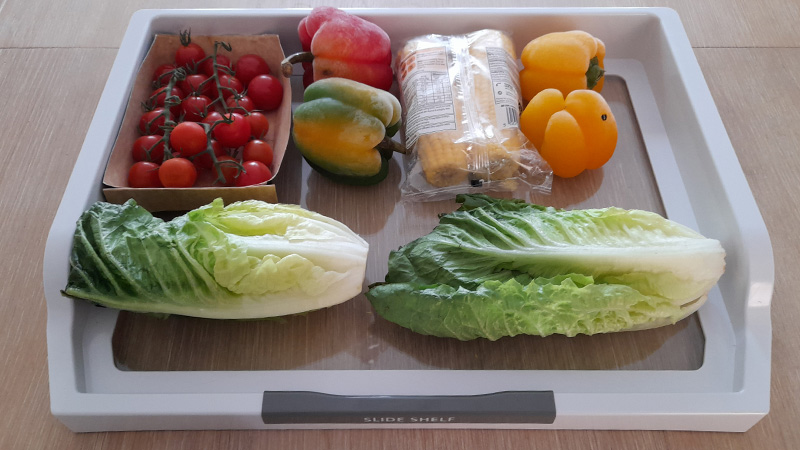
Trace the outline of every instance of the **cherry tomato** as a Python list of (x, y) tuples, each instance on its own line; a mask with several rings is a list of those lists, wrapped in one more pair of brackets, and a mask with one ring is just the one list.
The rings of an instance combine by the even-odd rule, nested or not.
[(204, 127), (199, 124), (194, 122), (181, 122), (171, 131), (169, 139), (170, 145), (176, 152), (180, 152), (184, 158), (196, 155), (206, 149), (207, 145), (207, 138)]
[(231, 185), (235, 182), (236, 177), (240, 172), (240, 165), (238, 161), (232, 157), (227, 155), (223, 155), (217, 158), (218, 161), (217, 164), (224, 177), (224, 185)]
[[(244, 85), (236, 78), (226, 74), (224, 74), (219, 76), (219, 84), (221, 88), (223, 100), (226, 100), (235, 93), (240, 94), (244, 91)], [(216, 84), (212, 84), (210, 88), (211, 93), (210, 97), (215, 99), (219, 97), (219, 95)]]
[(229, 110), (241, 113), (249, 113), (255, 109), (253, 102), (248, 96), (243, 96), (238, 95), (234, 96), (227, 97), (226, 105), (228, 106)]
[(164, 187), (173, 188), (191, 187), (195, 183), (197, 176), (197, 171), (194, 165), (187, 159), (180, 157), (165, 160), (158, 171), (158, 176), (161, 182)]
[[(209, 169), (213, 168), (213, 161), (209, 153), (205, 152), (195, 156), (192, 161), (195, 165), (200, 168)], [(226, 153), (222, 146), (215, 140), (211, 139), (209, 142), (217, 159), (222, 156), (226, 155)]]
[(206, 117), (209, 106), (211, 102), (210, 98), (204, 95), (191, 95), (183, 100), (181, 104), (181, 110), (183, 114), (183, 120), (193, 122), (201, 122), (205, 116)]
[(177, 66), (180, 67), (194, 68), (206, 56), (204, 51), (197, 43), (189, 43), (181, 46), (175, 53), (175, 61)]
[(185, 79), (179, 82), (179, 86), (186, 95), (209, 95), (211, 91), (212, 82), (205, 83), (208, 78), (206, 75), (200, 74), (193, 74), (191, 75), (187, 75)]
[(160, 107), (154, 109), (151, 111), (144, 113), (140, 119), (139, 126), (139, 130), (142, 135), (163, 135), (165, 131), (161, 128), (165, 123), (165, 119), (163, 115), (165, 109)]
[[(164, 145), (162, 141), (162, 136), (156, 135), (147, 135), (137, 138), (134, 142), (132, 152), (133, 159), (136, 161), (147, 161), (159, 164), (162, 162), (164, 154)], [(148, 150), (149, 152), (149, 159), (148, 156)]]
[(279, 79), (272, 75), (258, 75), (252, 79), (248, 85), (248, 95), (253, 101), (256, 107), (261, 110), (269, 111), (277, 109), (281, 104), (283, 97), (283, 87)]
[(153, 75), (153, 81), (157, 86), (166, 85), (172, 77), (172, 72), (177, 68), (174, 64), (164, 64), (157, 67)]
[(213, 136), (223, 147), (236, 148), (244, 145), (249, 141), (251, 131), (249, 123), (240, 113), (230, 113), (227, 117), (233, 121), (229, 123), (221, 123), (216, 126), (213, 131)]
[(141, 161), (133, 164), (129, 170), (128, 179), (129, 186), (133, 188), (158, 188), (163, 187), (159, 177), (159, 165), (152, 162)]
[[(166, 86), (157, 89), (152, 93), (150, 97), (150, 101), (154, 102), (154, 106), (161, 107), (165, 107), (166, 93)], [(174, 86), (171, 91), (171, 96), (177, 97), (179, 103), (184, 96), (183, 93), (178, 86)], [(180, 113), (181, 109), (180, 104), (171, 107), (170, 110), (173, 119), (177, 118)]]
[[(156, 106), (162, 106), (163, 108), (166, 98), (166, 92), (167, 86), (162, 87), (158, 88), (152, 92), (150, 98), (155, 102)], [(181, 90), (178, 86), (174, 86), (171, 91), (171, 95), (179, 98), (180, 99), (184, 98), (183, 92)]]
[(270, 74), (270, 68), (264, 59), (258, 55), (254, 54), (246, 54), (239, 58), (235, 67), (235, 75), (240, 81), (246, 85), (256, 76), (261, 75)]
[(223, 120), (223, 118), (222, 114), (216, 111), (210, 111), (202, 120), (201, 122), (204, 123), (211, 125), (216, 122), (219, 121)]
[(242, 164), (243, 170), (236, 179), (235, 186), (248, 186), (263, 183), (269, 180), (272, 175), (268, 167), (259, 161), (246, 161)]
[(258, 139), (253, 139), (248, 142), (243, 149), (242, 158), (246, 161), (252, 160), (261, 162), (268, 167), (272, 164), (273, 158), (273, 150), (270, 144)]
[[(228, 67), (226, 68), (231, 69), (231, 63), (230, 59), (226, 56), (221, 54), (217, 54), (217, 71), (219, 75), (230, 73), (226, 70), (220, 67), (221, 66)], [(214, 66), (213, 59), (210, 57), (202, 62), (199, 67), (199, 72), (209, 77), (209, 78), (213, 76), (214, 71), (213, 64)]]
[(269, 131), (269, 122), (266, 116), (259, 112), (252, 112), (245, 117), (250, 124), (251, 128), (251, 137), (258, 139), (264, 139)]

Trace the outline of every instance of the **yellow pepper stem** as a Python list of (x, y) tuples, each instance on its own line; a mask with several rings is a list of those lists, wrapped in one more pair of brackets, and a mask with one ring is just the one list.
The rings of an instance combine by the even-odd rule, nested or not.
[(587, 89), (593, 89), (604, 75), (605, 72), (606, 71), (599, 66), (599, 62), (597, 57), (593, 57), (590, 61), (589, 67), (586, 73), (587, 83)]

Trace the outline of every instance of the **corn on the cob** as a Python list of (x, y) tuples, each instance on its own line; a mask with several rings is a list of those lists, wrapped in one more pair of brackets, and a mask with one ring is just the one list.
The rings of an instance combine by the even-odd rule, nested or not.
[[(517, 75), (515, 66), (516, 56), (511, 39), (504, 33), (494, 30), (483, 30), (463, 36), (423, 36), (409, 41), (400, 52), (397, 59), (401, 61), (418, 50), (446, 45), (449, 53), (448, 61), (455, 118), (455, 129), (438, 131), (418, 136), (415, 146), (416, 154), (426, 180), (433, 186), (442, 187), (489, 182), (507, 181), (513, 178), (518, 170), (518, 154), (525, 141), (516, 126), (502, 126), (498, 122), (496, 101), (492, 75), (497, 77), (498, 65), (494, 60), (494, 73), (490, 67), (489, 49), (504, 49), (508, 54), (507, 77), (513, 80)], [(412, 102), (420, 100), (414, 96), (403, 100)], [(413, 105), (406, 105), (405, 109), (413, 109)], [(517, 111), (515, 102), (512, 110)]]

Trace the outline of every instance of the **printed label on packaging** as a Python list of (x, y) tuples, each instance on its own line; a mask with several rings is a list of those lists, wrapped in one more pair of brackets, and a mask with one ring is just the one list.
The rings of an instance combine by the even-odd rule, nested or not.
[(495, 102), (495, 106), (496, 122), (501, 129), (514, 128), (519, 126), (519, 94), (517, 86), (508, 70), (516, 69), (516, 64), (509, 53), (502, 48), (498, 47), (487, 47), (486, 50)]
[(399, 66), (398, 75), (403, 91), (403, 96), (405, 100), (405, 136), (407, 148), (413, 146), (421, 135), (456, 129), (456, 118), (451, 83), (448, 71), (447, 52), (445, 47), (439, 47), (419, 50), (414, 52), (402, 61)]

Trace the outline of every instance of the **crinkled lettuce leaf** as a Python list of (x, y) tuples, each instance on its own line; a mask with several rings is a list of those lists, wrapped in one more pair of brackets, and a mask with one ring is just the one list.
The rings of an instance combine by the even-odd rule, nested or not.
[(371, 286), (367, 296), (380, 316), (420, 333), (462, 339), (482, 337), (493, 340), (505, 336), (528, 334), (544, 336), (555, 333), (569, 336), (648, 328), (674, 323), (697, 310), (725, 270), (724, 251), (719, 242), (652, 212), (614, 208), (576, 210), (568, 211), (529, 204), (519, 200), (497, 199), (482, 195), (459, 195), (456, 200), (462, 204), (458, 211), (441, 216), (439, 225), (430, 233), (391, 253), (386, 282)]
[(220, 198), (209, 204), (169, 221), (157, 218), (131, 200), (120, 206), (99, 201), (80, 217), (75, 230), (66, 295), (88, 300), (105, 306), (124, 310), (215, 318), (257, 318), (278, 316), (318, 309), (348, 300), (361, 293), (369, 245), (342, 223), (294, 205), (273, 204), (257, 201), (243, 201), (224, 206)]

